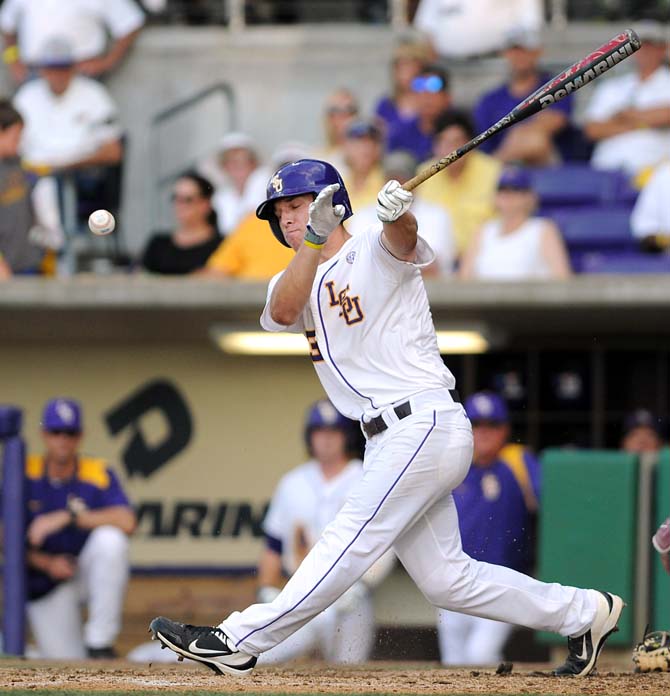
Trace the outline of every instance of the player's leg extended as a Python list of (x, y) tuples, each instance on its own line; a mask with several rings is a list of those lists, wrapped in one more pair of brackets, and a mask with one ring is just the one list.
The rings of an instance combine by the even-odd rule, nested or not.
[(502, 659), (502, 652), (505, 644), (513, 628), (510, 624), (442, 609), (440, 609), (438, 619), (438, 637), (442, 664), (449, 665), (475, 665), (480, 666), (496, 664)]
[(263, 653), (259, 656), (258, 665), (275, 664), (290, 661), (309, 654), (315, 651), (319, 644), (320, 632), (319, 630), (323, 624), (329, 623), (325, 612), (315, 617), (315, 619), (294, 633), (284, 641), (266, 652)]
[[(450, 493), (438, 501), (407, 531), (395, 543), (394, 548), (402, 563), (430, 602), (440, 607), (535, 629), (555, 632), (565, 636), (582, 636), (588, 631), (589, 638), (579, 642), (578, 656), (589, 654), (582, 669), (575, 669), (575, 674), (586, 673), (593, 668), (597, 654), (609, 632), (614, 629), (623, 605), (620, 598), (606, 597), (597, 591), (541, 582), (508, 568), (473, 560), (462, 551), (456, 508)], [(593, 645), (586, 645), (591, 641), (590, 628), (594, 630)]]
[(88, 619), (84, 629), (84, 637), (87, 648), (91, 651), (112, 648), (120, 630), (124, 597), (129, 573), (128, 550), (129, 546), (128, 537), (118, 528), (110, 525), (106, 525), (93, 529), (78, 559), (78, 573), (83, 595), (86, 599), (88, 608)]
[(406, 419), (371, 441), (366, 452), (364, 477), (336, 517), (326, 528), (320, 538), (276, 599), (272, 603), (253, 605), (243, 612), (235, 612), (220, 626), (235, 642), (236, 647), (254, 655), (270, 649), (336, 600), (387, 550), (401, 531), (409, 528), (440, 495), (443, 486), (452, 486), (445, 462), (461, 461), (460, 480), (466, 473), (471, 454), (472, 441), (469, 429), (462, 426), (462, 415), (445, 412), (424, 412)]

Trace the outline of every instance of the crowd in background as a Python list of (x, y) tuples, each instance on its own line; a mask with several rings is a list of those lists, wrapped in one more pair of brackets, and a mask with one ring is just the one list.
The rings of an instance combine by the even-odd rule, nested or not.
[[(664, 265), (646, 266), (644, 255), (654, 254), (670, 267), (670, 203), (664, 193), (670, 180), (670, 78), (667, 25), (647, 20), (636, 26), (644, 46), (632, 58), (633, 66), (592, 87), (581, 126), (575, 122), (573, 95), (497, 135), (417, 188), (414, 209), (421, 233), (437, 254), (426, 275), (481, 279), (567, 278), (571, 273), (622, 266), (621, 270), (660, 270)], [(173, 229), (157, 230), (137, 259), (127, 259), (126, 268), (161, 274), (196, 274), (213, 278), (267, 279), (286, 266), (291, 253), (278, 247), (254, 214), (272, 172), (284, 163), (304, 156), (327, 159), (342, 172), (355, 214), (347, 228), (353, 235), (375, 221), (376, 194), (389, 177), (404, 182), (498, 120), (551, 77), (542, 70), (541, 30), (543, 19), (538, 0), (515, 0), (498, 22), (499, 3), (466, 3), (456, 25), (441, 12), (439, 0), (419, 2), (414, 24), (422, 32), (398, 39), (390, 67), (390, 90), (379, 97), (372, 114), (362, 113), (352, 85), (334, 90), (323, 105), (323, 143), (282, 142), (265, 162), (251, 134), (228, 132), (211, 156), (177, 178), (172, 188)], [(80, 0), (52, 10), (33, 0), (5, 0), (0, 7), (0, 25), (6, 45), (2, 57), (16, 87), (15, 95), (0, 102), (0, 276), (64, 272), (59, 262), (75, 228), (84, 231), (88, 214), (99, 207), (120, 211), (120, 173), (126, 144), (119, 107), (101, 79), (120, 64), (141, 30), (146, 17), (134, 0)], [(481, 95), (470, 107), (456, 102), (450, 83), (449, 62), (501, 54), (509, 71), (505, 83)], [(605, 198), (598, 193), (603, 171), (616, 191)], [(609, 217), (594, 232), (592, 223), (606, 210)], [(585, 182), (575, 197), (575, 175)], [(548, 186), (544, 172), (558, 172)], [(465, 40), (444, 42), (445, 35)]]

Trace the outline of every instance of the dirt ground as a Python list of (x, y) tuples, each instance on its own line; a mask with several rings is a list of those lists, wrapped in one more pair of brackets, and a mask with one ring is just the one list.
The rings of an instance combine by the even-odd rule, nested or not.
[(334, 667), (318, 663), (307, 663), (297, 666), (277, 668), (272, 667), (258, 668), (249, 677), (218, 677), (203, 667), (189, 663), (177, 664), (132, 665), (123, 661), (71, 664), (37, 661), (2, 661), (0, 665), (0, 691), (44, 689), (73, 692), (110, 691), (157, 693), (161, 691), (197, 692), (330, 693), (337, 694), (366, 693), (409, 694), (588, 694), (632, 696), (670, 694), (670, 673), (638, 674), (620, 671), (607, 671), (607, 663), (602, 664), (600, 674), (583, 679), (548, 677), (548, 665), (524, 665), (505, 676), (497, 675), (494, 670), (445, 669), (430, 663), (375, 663), (354, 667)]

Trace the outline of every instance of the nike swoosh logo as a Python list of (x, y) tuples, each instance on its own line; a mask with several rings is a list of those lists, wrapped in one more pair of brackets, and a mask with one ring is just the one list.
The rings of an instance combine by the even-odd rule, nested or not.
[(197, 638), (191, 642), (189, 646), (189, 650), (195, 654), (214, 657), (217, 656), (225, 656), (230, 655), (230, 651), (219, 651), (205, 648), (201, 648), (197, 646)]
[(577, 659), (585, 661), (588, 659), (588, 655), (586, 641), (586, 636), (583, 636), (583, 645), (581, 654), (577, 655)]

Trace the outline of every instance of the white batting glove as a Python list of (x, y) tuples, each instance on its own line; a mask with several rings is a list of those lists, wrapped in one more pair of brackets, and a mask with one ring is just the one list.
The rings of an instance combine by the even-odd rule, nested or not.
[(340, 184), (331, 184), (323, 189), (309, 207), (309, 219), (304, 243), (317, 248), (323, 246), (329, 236), (340, 223), (345, 214), (345, 209), (343, 205), (333, 205), (333, 196), (340, 189)]
[(385, 223), (390, 223), (395, 221), (405, 213), (407, 212), (413, 200), (413, 194), (403, 189), (398, 181), (394, 180), (389, 180), (380, 191), (377, 198), (376, 214), (379, 220)]

